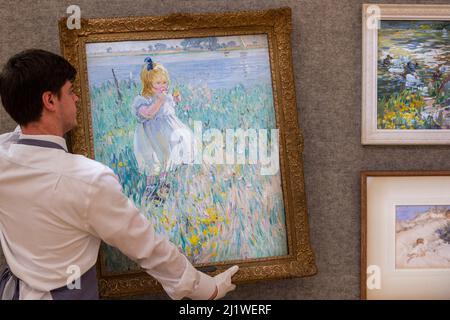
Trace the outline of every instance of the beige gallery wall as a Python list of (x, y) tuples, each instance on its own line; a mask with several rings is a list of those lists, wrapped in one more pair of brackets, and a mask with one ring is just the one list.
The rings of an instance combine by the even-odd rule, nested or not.
[[(288, 6), (292, 8), (293, 18), (292, 45), (300, 127), (305, 139), (304, 160), (305, 180), (312, 246), (315, 253), (319, 272), (316, 276), (308, 278), (279, 280), (241, 285), (229, 297), (233, 299), (357, 299), (359, 295), (360, 219), (360, 200), (359, 171), (367, 170), (450, 170), (450, 146), (364, 146), (360, 145), (361, 111), (361, 19), (362, 3), (369, 1), (351, 0), (177, 0), (80, 0), (60, 1), (56, 0), (22, 1), (0, 0), (0, 65), (4, 64), (9, 56), (26, 48), (36, 47), (59, 53), (58, 19), (66, 14), (66, 8), (74, 3), (81, 7), (82, 17), (97, 17), (163, 15), (176, 12), (217, 12), (247, 10), (258, 10)], [(16, 125), (0, 108), (0, 134), (13, 129)], [(446, 1), (395, 1), (370, 1), (374, 3), (450, 3)], [(0, 267), (4, 266), (4, 258), (0, 251)], [(142, 298), (165, 298), (164, 294)]]

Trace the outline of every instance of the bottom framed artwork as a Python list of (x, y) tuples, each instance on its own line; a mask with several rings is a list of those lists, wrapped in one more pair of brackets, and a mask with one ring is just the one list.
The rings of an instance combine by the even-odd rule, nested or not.
[(366, 171), (361, 173), (361, 299), (450, 299), (450, 171), (391, 171)]

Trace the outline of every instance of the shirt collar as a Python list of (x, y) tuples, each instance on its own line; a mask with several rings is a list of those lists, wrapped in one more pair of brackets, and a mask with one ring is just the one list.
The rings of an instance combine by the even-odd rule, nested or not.
[(27, 139), (42, 140), (52, 142), (57, 144), (64, 148), (65, 151), (68, 152), (68, 150), (66, 142), (64, 138), (58, 136), (50, 135), (34, 135), (20, 134), (19, 139)]

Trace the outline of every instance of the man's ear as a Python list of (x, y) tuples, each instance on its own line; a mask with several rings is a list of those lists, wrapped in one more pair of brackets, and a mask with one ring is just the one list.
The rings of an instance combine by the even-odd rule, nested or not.
[(42, 94), (42, 99), (43, 107), (48, 110), (51, 111), (55, 111), (56, 109), (55, 100), (55, 96), (51, 91), (47, 91)]

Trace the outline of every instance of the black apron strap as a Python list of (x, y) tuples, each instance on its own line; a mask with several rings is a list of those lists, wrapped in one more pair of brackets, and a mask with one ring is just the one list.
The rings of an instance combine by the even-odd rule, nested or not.
[[(80, 277), (80, 288), (69, 289), (67, 285), (50, 291), (51, 295), (54, 300), (98, 300), (99, 296), (97, 284), (96, 264)], [(19, 144), (50, 148), (59, 149), (67, 152), (63, 147), (56, 143), (48, 141), (31, 139), (20, 139), (15, 143)], [(19, 281), (11, 272), (8, 267), (0, 279), (0, 298), (9, 279), (13, 276), (16, 280), (16, 290), (13, 297), (19, 298)]]
[[(96, 273), (96, 264), (86, 272), (79, 278), (80, 288), (70, 289), (67, 285), (50, 291), (53, 300), (98, 300), (99, 298)], [(2, 273), (0, 279), (0, 300), (19, 300), (20, 288), (20, 281), (11, 271), (7, 266)]]
[(96, 265), (95, 265), (86, 272), (79, 278), (80, 288), (78, 289), (76, 288), (70, 289), (66, 286), (56, 289), (52, 290), (51, 293), (53, 300), (98, 300), (99, 296), (97, 284)]
[(62, 146), (56, 143), (48, 141), (43, 140), (31, 139), (20, 139), (15, 143), (19, 144), (35, 146), (49, 148), (59, 149), (65, 151), (66, 151)]
[(0, 279), (0, 300), (19, 300), (19, 295), (20, 291), (19, 284), (20, 286), (19, 279), (10, 271), (9, 267), (6, 267), (1, 274)]

